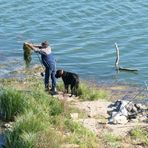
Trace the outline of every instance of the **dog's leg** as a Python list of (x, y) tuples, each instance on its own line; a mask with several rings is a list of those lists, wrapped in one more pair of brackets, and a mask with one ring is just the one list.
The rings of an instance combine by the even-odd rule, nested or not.
[(78, 81), (75, 86), (75, 95), (77, 98), (78, 94), (79, 82), (80, 81)]
[(71, 85), (71, 93), (70, 97), (72, 97), (74, 94), (74, 87), (75, 86)]
[(65, 92), (68, 93), (68, 87), (70, 86), (66, 85), (65, 86)]
[(64, 83), (64, 87), (63, 96), (68, 93), (68, 85), (65, 85)]

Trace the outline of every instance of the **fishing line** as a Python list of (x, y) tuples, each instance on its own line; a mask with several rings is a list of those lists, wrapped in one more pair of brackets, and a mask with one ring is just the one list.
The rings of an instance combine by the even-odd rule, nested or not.
[[(38, 58), (38, 60), (39, 60), (43, 70), (45, 71), (43, 64), (40, 57), (38, 53), (36, 53), (36, 54)], [(41, 76), (43, 77), (44, 76), (44, 72), (41, 72)]]

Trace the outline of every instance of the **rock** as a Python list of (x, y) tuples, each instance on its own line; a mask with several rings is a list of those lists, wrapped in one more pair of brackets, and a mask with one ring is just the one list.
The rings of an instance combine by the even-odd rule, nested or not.
[(70, 115), (73, 120), (77, 120), (78, 118), (78, 113), (71, 113)]
[(79, 145), (75, 144), (66, 144), (62, 145), (62, 148), (79, 148)]
[(13, 125), (13, 123), (11, 122), (7, 123), (5, 123), (4, 126), (4, 128), (11, 129), (12, 129)]

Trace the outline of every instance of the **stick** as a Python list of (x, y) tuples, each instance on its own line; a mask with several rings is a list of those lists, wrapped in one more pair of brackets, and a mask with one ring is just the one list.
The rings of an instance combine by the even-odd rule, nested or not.
[(119, 70), (119, 59), (120, 61), (119, 56), (119, 49), (117, 43), (115, 43), (116, 51), (116, 59), (115, 64), (116, 70)]
[(139, 71), (136, 69), (128, 68), (124, 68), (119, 66), (119, 59), (120, 61), (119, 54), (119, 49), (117, 43), (115, 43), (116, 53), (116, 59), (115, 64), (116, 70), (118, 70), (122, 71), (120, 70), (125, 71), (132, 71), (130, 72), (134, 71), (132, 72)]

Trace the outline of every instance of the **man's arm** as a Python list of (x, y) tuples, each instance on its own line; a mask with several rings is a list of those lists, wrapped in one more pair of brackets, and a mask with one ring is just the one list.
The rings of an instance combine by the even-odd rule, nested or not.
[(40, 48), (43, 46), (38, 45), (34, 45), (30, 43), (25, 43), (28, 47), (32, 49), (32, 50), (41, 54), (50, 54), (51, 52), (51, 47), (45, 48)]
[(25, 42), (26, 45), (30, 48), (36, 52), (40, 52), (41, 51), (40, 47), (42, 46), (38, 45), (34, 45), (30, 43)]

